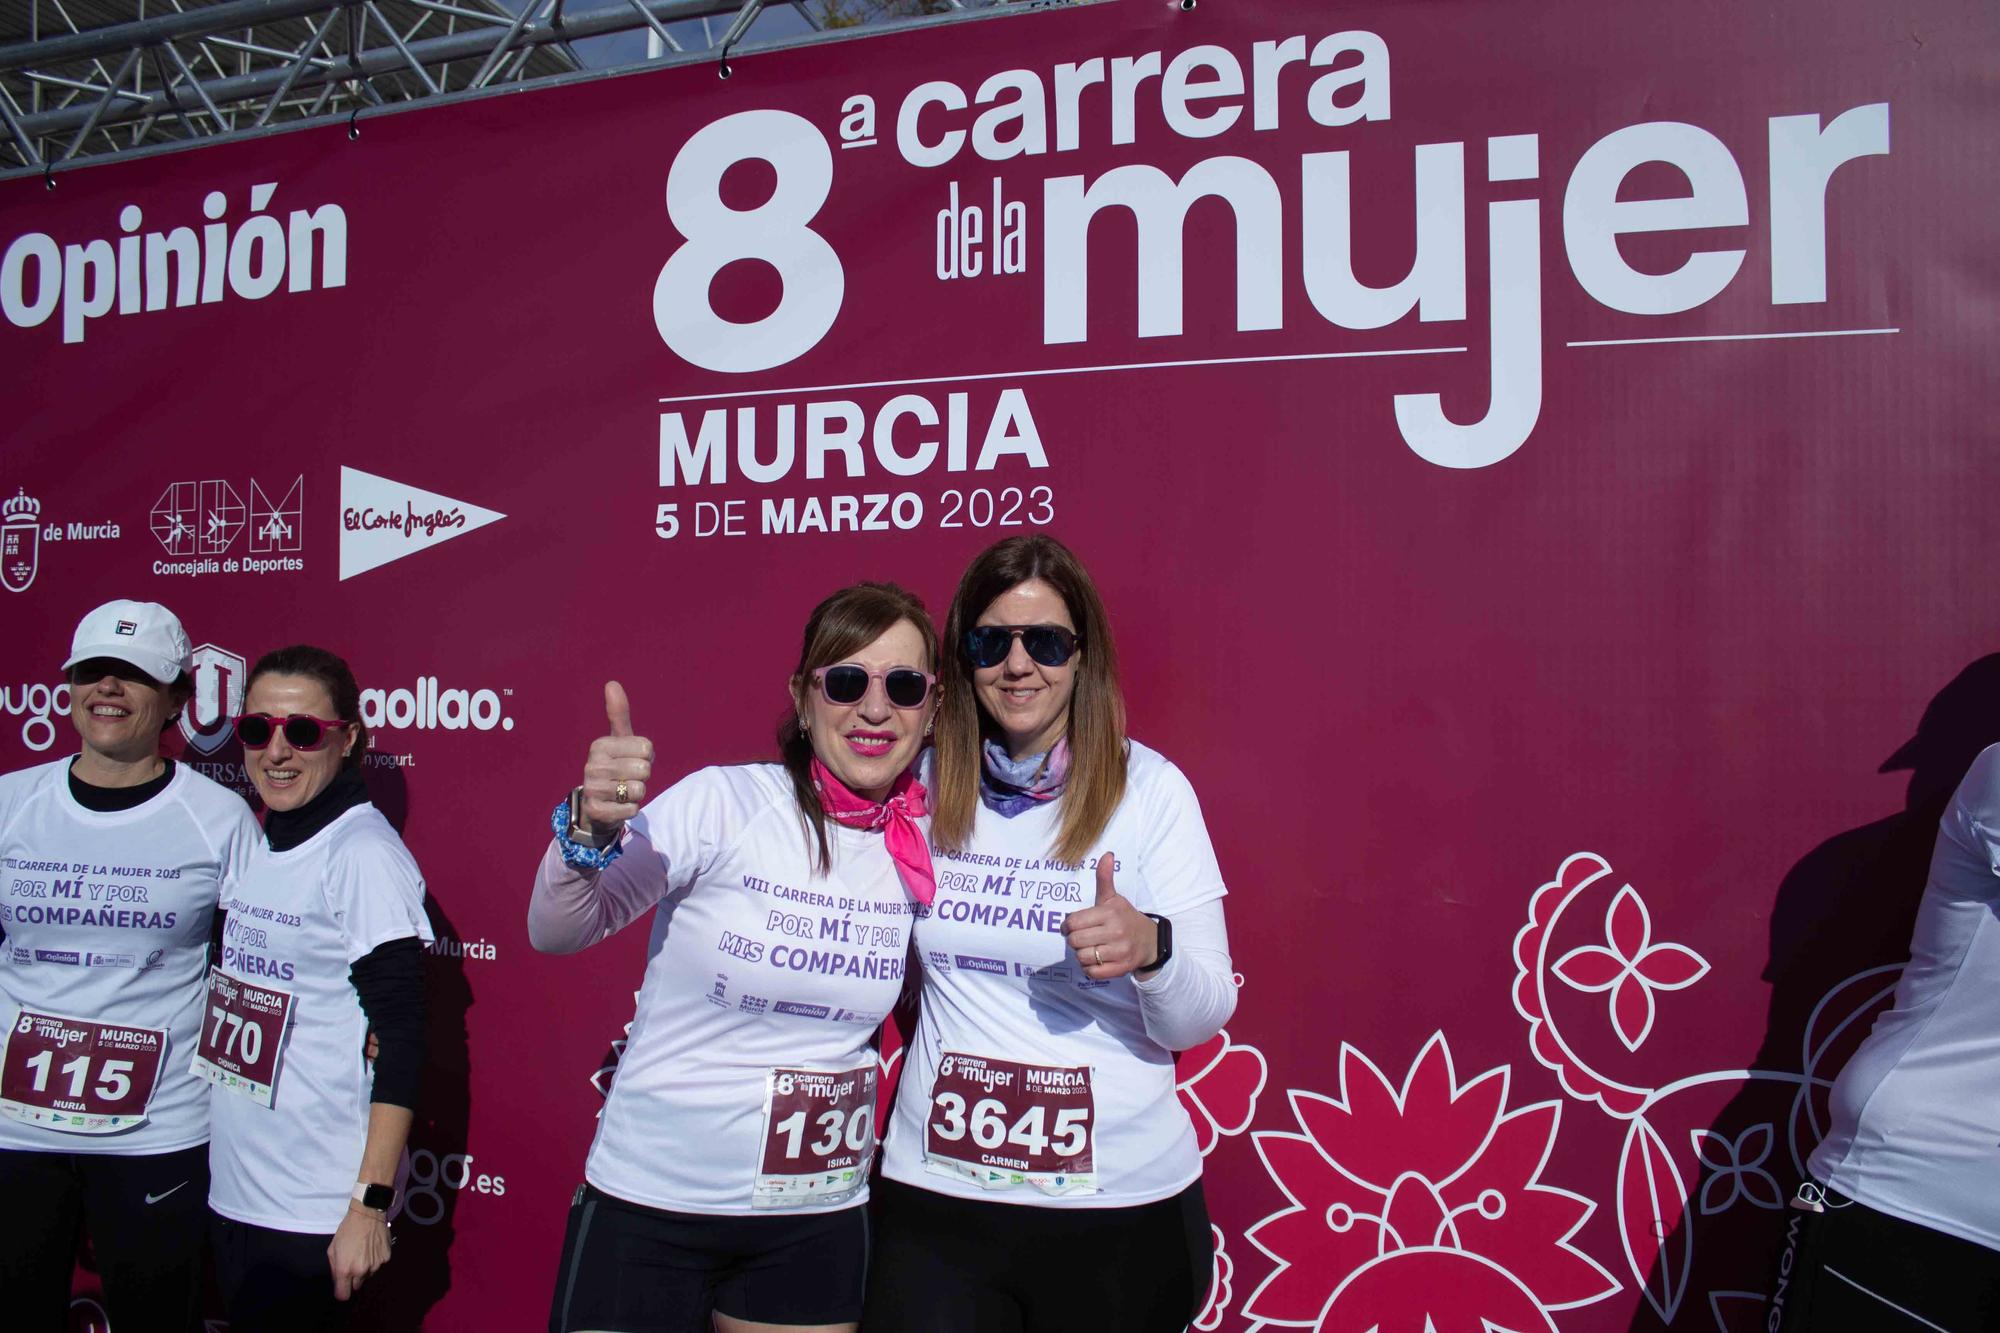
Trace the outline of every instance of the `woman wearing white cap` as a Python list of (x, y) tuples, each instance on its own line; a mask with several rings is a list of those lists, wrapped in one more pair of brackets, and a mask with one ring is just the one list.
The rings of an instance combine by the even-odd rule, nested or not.
[(0, 1255), (0, 1303), (10, 1327), (37, 1333), (64, 1328), (79, 1225), (87, 1222), (111, 1320), (121, 1332), (195, 1328), (198, 1310), (203, 1208), (208, 1191), (208, 1089), (188, 1067), (199, 1030), (208, 948), (220, 890), (240, 872), (257, 837), (257, 825), (241, 797), (160, 755), (161, 736), (191, 697), (189, 640), (174, 615), (156, 603), (115, 601), (91, 611), (77, 628), (65, 667), (80, 753), (0, 777), (0, 1016), (9, 1020), (0, 1056)]

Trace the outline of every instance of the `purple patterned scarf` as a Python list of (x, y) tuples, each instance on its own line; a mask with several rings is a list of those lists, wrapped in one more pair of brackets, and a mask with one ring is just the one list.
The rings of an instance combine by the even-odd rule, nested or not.
[(1063, 792), (1070, 766), (1070, 753), (1065, 736), (1049, 752), (1013, 759), (999, 742), (989, 739), (984, 742), (980, 794), (984, 805), (1004, 817), (1011, 818), (1040, 804), (1057, 799)]

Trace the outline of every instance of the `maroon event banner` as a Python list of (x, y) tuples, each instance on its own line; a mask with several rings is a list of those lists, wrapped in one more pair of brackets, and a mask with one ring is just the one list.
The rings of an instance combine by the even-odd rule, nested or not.
[(242, 789), (228, 718), (258, 653), (304, 639), (347, 655), (366, 688), (370, 780), (425, 871), (439, 943), (430, 962), (433, 1063), (407, 1165), (394, 1263), (368, 1290), (368, 1328), (532, 1329), (547, 1308), (564, 1221), (645, 961), (642, 929), (570, 958), (533, 953), (523, 927), (532, 870), (617, 678), (670, 771), (769, 755), (804, 615), (825, 592), (862, 577), (905, 581), (941, 615), (965, 561), (998, 537), (1042, 528), (1075, 546), (1101, 581), (1117, 631), (1134, 732), (1190, 774), (1223, 864), (1241, 1003), (1225, 1034), (1181, 1059), (1181, 1092), (1205, 1148), (1218, 1277), (1196, 1328), (1463, 1333), (1762, 1329), (1801, 1164), (1825, 1126), (1826, 1088), (1894, 984), (1943, 796), (2000, 723), (1993, 587), (1996, 285), (1994, 7), (1943, 0), (1823, 0), (1792, 5), (1121, 0), (758, 54), (513, 94), (0, 185), (0, 345), (8, 426), (0, 474), (0, 767), (47, 762), (74, 746), (59, 665), (79, 614), (113, 596), (165, 601), (197, 643), (197, 701), (173, 742), (185, 762)]

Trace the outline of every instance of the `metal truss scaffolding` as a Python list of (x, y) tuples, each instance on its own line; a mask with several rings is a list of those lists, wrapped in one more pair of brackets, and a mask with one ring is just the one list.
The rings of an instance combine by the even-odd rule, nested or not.
[[(767, 10), (767, 0), (582, 0), (593, 7), (578, 12), (565, 0), (0, 0), (0, 176), (43, 173), (53, 185), (56, 167), (125, 156), (175, 143), (236, 138), (303, 121), (356, 116), (366, 109), (578, 77), (586, 66), (573, 45), (588, 38), (645, 29), (651, 58), (681, 60), (706, 56), (723, 64)], [(895, 28), (1004, 4), (1007, 0), (793, 0), (768, 8), (791, 11), (792, 40), (808, 40), (873, 17), (900, 16)], [(703, 44), (690, 49), (690, 19)]]

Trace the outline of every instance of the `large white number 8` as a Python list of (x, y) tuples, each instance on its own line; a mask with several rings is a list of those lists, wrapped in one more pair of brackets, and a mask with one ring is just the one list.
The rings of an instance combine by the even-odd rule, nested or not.
[[(687, 240), (663, 265), (654, 289), (653, 308), (657, 330), (668, 347), (683, 359), (704, 369), (736, 373), (760, 371), (789, 362), (813, 348), (833, 325), (844, 296), (844, 272), (834, 248), (808, 226), (826, 201), (832, 185), (832, 156), (824, 137), (812, 123), (793, 113), (767, 109), (732, 114), (694, 133), (676, 156), (667, 180), (666, 201), (670, 221)], [(719, 317), (710, 303), (710, 283), (724, 266), (740, 259), (761, 259), (778, 270), (784, 295), (771, 315), (748, 324)], [(752, 157), (769, 162), (777, 175), (773, 195), (756, 209), (735, 210), (722, 203), (719, 186), (727, 168)]]

